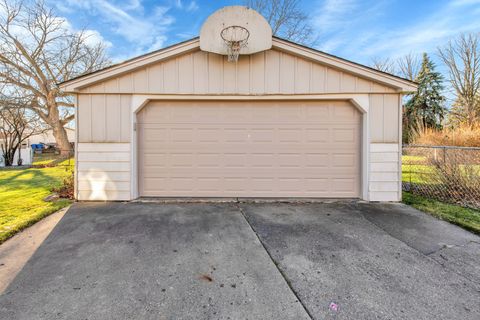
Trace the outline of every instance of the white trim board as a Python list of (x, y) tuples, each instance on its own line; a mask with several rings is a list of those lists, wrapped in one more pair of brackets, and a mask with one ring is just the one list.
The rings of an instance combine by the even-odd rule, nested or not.
[(259, 96), (253, 95), (187, 95), (155, 94), (153, 95), (132, 95), (132, 112), (137, 113), (149, 102), (155, 100), (159, 101), (164, 100), (215, 100), (217, 101), (222, 100), (241, 101), (245, 100), (252, 101), (257, 101), (280, 100), (284, 101), (288, 100), (292, 101), (299, 100), (316, 100), (320, 101), (339, 100), (349, 101), (360, 110), (361, 113), (368, 113), (370, 103), (369, 94), (332, 94), (310, 95), (263, 95)]

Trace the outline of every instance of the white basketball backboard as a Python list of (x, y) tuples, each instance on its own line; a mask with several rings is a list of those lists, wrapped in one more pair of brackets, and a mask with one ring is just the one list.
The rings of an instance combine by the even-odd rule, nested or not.
[(231, 26), (239, 26), (247, 29), (249, 33), (247, 44), (240, 49), (240, 54), (245, 55), (267, 50), (272, 47), (272, 31), (270, 26), (263, 16), (256, 11), (250, 8), (242, 6), (229, 6), (221, 9), (209, 16), (203, 25), (200, 32), (200, 46), (201, 50), (224, 55), (228, 54), (227, 46), (221, 35), (222, 30)]

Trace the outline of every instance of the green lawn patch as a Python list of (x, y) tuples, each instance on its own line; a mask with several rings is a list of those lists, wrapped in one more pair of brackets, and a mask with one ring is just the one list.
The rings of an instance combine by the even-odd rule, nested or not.
[(475, 233), (480, 235), (480, 211), (438, 201), (430, 199), (407, 192), (403, 192), (403, 201), (404, 203), (424, 212), (431, 214), (433, 216), (457, 225)]
[(66, 170), (66, 167), (52, 167), (48, 168), (12, 169), (0, 169), (0, 244), (21, 230), (31, 225), (50, 214), (60, 209), (69, 205), (72, 201), (63, 199), (53, 202), (46, 202), (42, 200), (51, 193), (52, 187), (58, 187), (62, 185), (63, 179), (72, 174), (72, 170)]
[(57, 165), (64, 166), (73, 166), (74, 162), (74, 158), (72, 157), (66, 157), (58, 154), (50, 153), (42, 153), (40, 154), (34, 154), (33, 156), (33, 160), (32, 164), (34, 167), (38, 167), (57, 166)]
[(402, 164), (402, 181), (412, 183), (428, 183), (428, 177), (435, 176), (435, 169), (433, 166), (425, 165), (420, 165)]

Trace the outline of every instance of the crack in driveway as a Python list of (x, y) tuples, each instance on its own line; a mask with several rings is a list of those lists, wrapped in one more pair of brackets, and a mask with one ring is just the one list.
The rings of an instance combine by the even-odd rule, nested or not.
[[(461, 277), (466, 280), (476, 284), (480, 284), (480, 281), (477, 280), (467, 275), (462, 272), (458, 272), (456, 269), (442, 263), (434, 258), (433, 256), (438, 253), (444, 250), (452, 248), (463, 248), (467, 246), (472, 243), (480, 244), (480, 242), (473, 240), (469, 240), (465, 243), (460, 245), (458, 244), (448, 245), (450, 244), (445, 244), (438, 249), (427, 252), (420, 251), (418, 247), (412, 245), (408, 242), (402, 239), (398, 236), (391, 232), (386, 228), (366, 217), (363, 211), (358, 210), (359, 213), (364, 219), (375, 227), (389, 235), (391, 237), (401, 242), (410, 248), (414, 250), (428, 259), (447, 269)], [(449, 261), (446, 257), (441, 255), (442, 259)], [(457, 227), (452, 225), (455, 229)]]
[(293, 287), (291, 281), (285, 273), (279, 268), (278, 263), (273, 257), (270, 252), (261, 239), (255, 229), (252, 225), (241, 207), (240, 202), (237, 202), (236, 204), (239, 211), (249, 226), (252, 231), (255, 235), (275, 267), (286, 283), (291, 291), (295, 296), (298, 301), (302, 306), (309, 318), (313, 320), (314, 319), (312, 315), (309, 310)]
[(427, 256), (430, 256), (442, 251), (446, 249), (457, 248), (464, 248), (470, 245), (471, 244), (480, 245), (480, 243), (476, 241), (471, 240), (466, 243), (461, 245), (455, 244), (444, 244), (443, 246), (436, 250), (426, 253), (423, 253)]
[(407, 319), (428, 320), (434, 318), (476, 320), (480, 310), (480, 286), (463, 275), (452, 271), (452, 261), (445, 262), (447, 267), (426, 254), (441, 243), (471, 244), (443, 250), (449, 259), (458, 258), (455, 269), (473, 277), (479, 277), (480, 248), (476, 245), (479, 238), (453, 226), (433, 220), (410, 208), (383, 204), (383, 213), (373, 204), (364, 205), (340, 203), (232, 203), (184, 203), (166, 204), (144, 203), (78, 203), (73, 206), (22, 270), (4, 295), (0, 296), (0, 319), (77, 319), (86, 312), (94, 319), (137, 318), (158, 319), (159, 313), (167, 318), (221, 319), (338, 319)]

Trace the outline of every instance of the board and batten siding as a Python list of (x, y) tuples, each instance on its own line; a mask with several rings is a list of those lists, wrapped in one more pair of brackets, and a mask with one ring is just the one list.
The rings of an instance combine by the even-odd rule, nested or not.
[(91, 143), (98, 142), (102, 143), (109, 142), (113, 143), (130, 142), (131, 112), (130, 113), (131, 103), (131, 95), (121, 95), (117, 94), (101, 95), (78, 94), (78, 114), (79, 142), (86, 142)]
[(370, 94), (369, 119), (370, 132), (369, 177), (369, 201), (401, 201), (401, 190), (400, 175), (401, 177), (400, 142), (401, 141), (400, 132), (401, 118), (400, 120), (401, 96), (398, 94)]
[(200, 51), (189, 52), (151, 65), (129, 73), (84, 88), (80, 92), (85, 93), (114, 94), (118, 93), (129, 94), (315, 94), (338, 93), (396, 93), (394, 89), (364, 78), (299, 57), (292, 54), (273, 49), (251, 55), (240, 56), (238, 63), (228, 62), (226, 56)]
[(399, 94), (370, 94), (369, 118), (370, 134), (370, 142), (375, 143), (399, 143), (399, 127), (400, 123), (399, 114), (401, 100)]
[(78, 99), (78, 117), (77, 170), (77, 200), (131, 200), (131, 149), (130, 145), (131, 133), (131, 95), (91, 95), (79, 94)]

